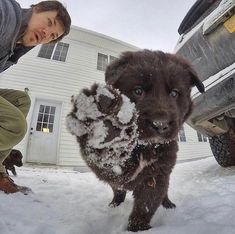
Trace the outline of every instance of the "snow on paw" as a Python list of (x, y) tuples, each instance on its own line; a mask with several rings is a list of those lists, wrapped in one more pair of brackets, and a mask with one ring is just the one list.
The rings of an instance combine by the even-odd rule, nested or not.
[[(66, 123), (68, 130), (79, 138), (85, 134), (86, 134), (85, 145), (86, 149), (83, 151), (87, 154), (82, 156), (88, 161), (92, 161), (99, 167), (103, 167), (116, 168), (123, 165), (127, 159), (131, 158), (131, 153), (137, 144), (137, 140), (139, 135), (137, 124), (138, 114), (134, 104), (126, 96), (122, 94), (116, 89), (109, 85), (95, 84), (89, 89), (82, 90), (73, 100), (73, 108), (71, 113), (67, 116)], [(102, 157), (97, 156), (102, 154)], [(113, 170), (116, 175), (116, 170)]]

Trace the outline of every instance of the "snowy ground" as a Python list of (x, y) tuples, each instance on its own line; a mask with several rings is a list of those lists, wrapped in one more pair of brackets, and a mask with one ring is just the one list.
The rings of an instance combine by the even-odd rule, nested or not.
[[(22, 168), (17, 168), (18, 177), (13, 179), (19, 184), (31, 187), (35, 193), (26, 196), (20, 193), (9, 195), (0, 192), (0, 210), (1, 214), (0, 225), (0, 234), (117, 234), (129, 233), (125, 230), (127, 223), (128, 215), (130, 214), (133, 202), (130, 192), (128, 195), (125, 202), (116, 208), (110, 208), (106, 205), (111, 201), (112, 195), (111, 189), (103, 183), (97, 180), (91, 172), (81, 173), (67, 169), (57, 169), (24, 167)], [(170, 193), (170, 198), (176, 203), (177, 207), (175, 210), (166, 210), (159, 208), (151, 222), (153, 229), (141, 233), (156, 234), (234, 234), (235, 226), (235, 168), (224, 169), (218, 166), (212, 157), (202, 160), (178, 164), (175, 168), (171, 178)]]

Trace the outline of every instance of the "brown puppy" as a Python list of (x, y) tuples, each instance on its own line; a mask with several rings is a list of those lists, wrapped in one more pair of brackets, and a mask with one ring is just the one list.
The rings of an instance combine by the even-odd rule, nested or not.
[(8, 156), (3, 162), (4, 167), (5, 166), (7, 174), (9, 169), (15, 177), (17, 174), (14, 166), (21, 167), (23, 165), (22, 160), (23, 157), (20, 151), (18, 150), (13, 149)]
[(135, 52), (126, 52), (118, 59), (108, 66), (105, 75), (107, 86), (94, 85), (91, 89), (84, 90), (73, 100), (74, 108), (67, 118), (67, 125), (69, 130), (76, 135), (81, 148), (83, 158), (99, 179), (108, 183), (113, 188), (114, 196), (110, 205), (117, 206), (124, 201), (127, 189), (133, 191), (134, 201), (134, 206), (128, 222), (128, 230), (135, 231), (150, 229), (150, 220), (161, 203), (166, 208), (174, 208), (175, 206), (167, 197), (170, 174), (175, 164), (178, 148), (176, 138), (180, 129), (192, 110), (192, 102), (190, 96), (191, 88), (196, 85), (200, 92), (204, 92), (204, 87), (191, 67), (186, 61), (171, 54), (155, 51), (144, 50)]

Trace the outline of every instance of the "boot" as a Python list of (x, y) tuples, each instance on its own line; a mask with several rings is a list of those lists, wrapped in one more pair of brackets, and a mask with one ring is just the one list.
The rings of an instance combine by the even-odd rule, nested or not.
[(21, 192), (25, 195), (26, 195), (30, 192), (32, 192), (32, 190), (31, 189), (27, 187), (21, 186), (16, 185), (12, 179), (5, 173), (1, 172), (0, 175), (0, 191), (3, 191), (8, 194), (11, 193)]

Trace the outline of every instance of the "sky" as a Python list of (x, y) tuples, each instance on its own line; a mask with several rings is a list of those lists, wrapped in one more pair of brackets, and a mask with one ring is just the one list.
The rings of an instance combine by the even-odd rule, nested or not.
[[(24, 166), (16, 169), (18, 176), (13, 178), (17, 184), (31, 187), (34, 192), (26, 196), (20, 193), (7, 195), (0, 191), (0, 209), (1, 213), (0, 226), (0, 234), (42, 234), (131, 234), (126, 229), (129, 215), (133, 206), (133, 199), (131, 193), (128, 193), (125, 201), (119, 206), (115, 208), (107, 206), (112, 199), (112, 191), (110, 187), (97, 179), (93, 173), (89, 172), (81, 173), (76, 170), (61, 168), (57, 169), (49, 168)], [(176, 205), (176, 209), (167, 210), (161, 207), (157, 211), (152, 219), (151, 223), (152, 229), (139, 233), (143, 234), (230, 234), (234, 233), (235, 227), (235, 205), (234, 201), (235, 193), (235, 167), (227, 168), (223, 168), (218, 165), (213, 157), (196, 161), (177, 164), (171, 175), (169, 193), (169, 197)]]
[[(144, 49), (161, 50), (167, 52), (173, 52), (174, 47), (178, 40), (179, 36), (177, 30), (180, 24), (187, 12), (196, 0), (60, 0), (65, 5), (66, 5), (72, 19), (72, 24), (84, 28), (110, 36)], [(17, 0), (21, 6), (27, 8), (32, 4), (41, 1), (29, 0)]]

